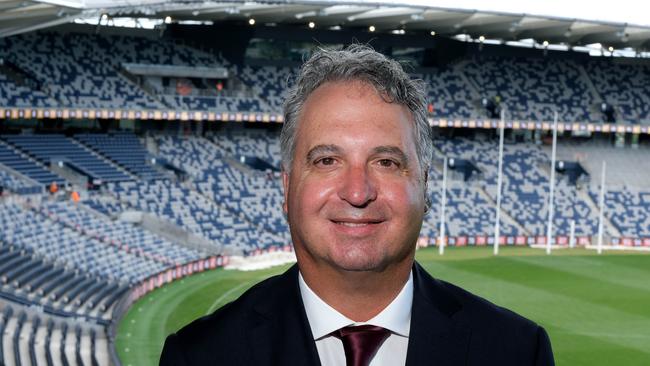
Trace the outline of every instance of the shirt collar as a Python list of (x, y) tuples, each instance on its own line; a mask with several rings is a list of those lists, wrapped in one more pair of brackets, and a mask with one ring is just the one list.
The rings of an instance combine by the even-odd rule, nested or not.
[(390, 304), (374, 317), (366, 322), (355, 322), (337, 311), (325, 302), (312, 291), (299, 272), (299, 286), (306, 313), (314, 339), (318, 340), (327, 336), (334, 331), (346, 326), (368, 324), (382, 327), (389, 330), (394, 333), (405, 337), (409, 337), (410, 327), (411, 310), (413, 297), (413, 274), (411, 272), (406, 283), (398, 295)]

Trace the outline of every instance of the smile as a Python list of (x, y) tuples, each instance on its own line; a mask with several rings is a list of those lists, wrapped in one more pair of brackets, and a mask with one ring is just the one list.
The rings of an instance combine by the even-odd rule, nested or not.
[(336, 224), (345, 226), (350, 227), (361, 227), (370, 225), (375, 223), (364, 222), (360, 223), (348, 222), (337, 222), (335, 221)]
[(381, 224), (385, 220), (377, 219), (333, 219), (330, 221), (337, 225), (352, 228), (358, 228), (365, 227), (378, 224)]

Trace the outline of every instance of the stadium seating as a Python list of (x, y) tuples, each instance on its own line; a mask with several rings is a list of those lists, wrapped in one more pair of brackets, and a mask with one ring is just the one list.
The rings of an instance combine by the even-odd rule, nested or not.
[(144, 39), (130, 42), (130, 38), (110, 40), (100, 36), (69, 34), (63, 37), (47, 32), (26, 34), (2, 40), (2, 47), (6, 50), (7, 58), (24, 72), (40, 82), (43, 92), (58, 102), (58, 106), (66, 107), (115, 108), (160, 108), (162, 105), (118, 73), (121, 62), (128, 61), (120, 57), (120, 50), (136, 50), (136, 42), (145, 43)]
[(41, 364), (54, 365), (108, 365), (108, 345), (102, 328), (85, 322), (79, 319), (71, 319), (48, 315), (38, 309), (6, 304), (0, 314), (0, 365), (37, 365)]
[(129, 208), (128, 204), (121, 202), (114, 197), (110, 195), (92, 194), (82, 201), (85, 205), (102, 214), (108, 217), (116, 217), (121, 213), (128, 210)]
[(114, 133), (112, 134), (81, 134), (75, 135), (75, 139), (79, 140), (88, 147), (115, 163), (123, 167), (130, 172), (145, 180), (159, 179), (163, 178), (162, 174), (153, 168), (149, 162), (148, 153), (144, 148), (136, 136), (132, 133)]
[(0, 362), (1, 360), (4, 364), (4, 360), (12, 356), (13, 351), (5, 347), (5, 334), (12, 335), (9, 333), (8, 324), (13, 314), (13, 307), (10, 305), (6, 305), (0, 314)]
[[(452, 183), (452, 187), (447, 186), (446, 195), (445, 222), (445, 236), (477, 236), (489, 234), (493, 231), (495, 216), (494, 205), (489, 203), (488, 199), (480, 188)], [(422, 236), (437, 237), (439, 233), (439, 224), (442, 202), (441, 191), (441, 182), (429, 180), (429, 189), (432, 206), (426, 217), (426, 223), (423, 227)], [(512, 235), (516, 234), (516, 229), (501, 218), (501, 234), (506, 235)]]
[(554, 112), (558, 111), (560, 121), (577, 122), (595, 121), (599, 116), (591, 112), (596, 102), (596, 98), (590, 91), (586, 75), (579, 65), (572, 61), (540, 58), (533, 59), (521, 58), (475, 58), (466, 64), (462, 69), (476, 89), (480, 91), (483, 97), (491, 98), (500, 97), (502, 104), (506, 105), (509, 119), (521, 120), (552, 121)]
[(69, 138), (62, 135), (5, 135), (1, 137), (10, 144), (26, 153), (37, 160), (42, 164), (48, 166), (53, 162), (62, 161), (66, 164), (71, 165), (84, 174), (96, 180), (106, 181), (104, 182), (116, 181), (131, 180), (132, 178), (116, 166), (103, 159), (77, 142)]
[(57, 106), (57, 103), (46, 94), (39, 90), (34, 90), (27, 86), (19, 85), (0, 71), (0, 100), (4, 106), (11, 107), (17, 107), (40, 108)]
[(263, 230), (259, 231), (255, 224), (245, 218), (235, 214), (209, 196), (204, 195), (175, 183), (167, 181), (157, 181), (150, 184), (125, 182), (110, 185), (110, 190), (115, 193), (121, 201), (130, 202), (139, 210), (153, 213), (183, 228), (188, 232), (202, 237), (212, 241), (218, 245), (222, 245), (230, 252), (243, 252), (256, 248), (264, 248), (268, 246), (286, 244), (271, 233)]
[[(135, 224), (119, 221), (131, 211), (142, 211), (193, 237), (213, 244), (213, 250), (228, 254), (244, 254), (290, 243), (289, 230), (281, 208), (283, 200), (281, 181), (275, 169), (281, 166), (278, 128), (246, 128), (241, 125), (201, 126), (207, 131), (199, 136), (168, 135), (184, 128), (173, 121), (156, 121), (165, 132), (148, 132), (146, 122), (135, 121), (134, 130), (146, 129), (148, 147), (161, 159), (189, 175), (178, 179), (151, 163), (152, 156), (134, 132), (78, 133), (76, 120), (71, 133), (42, 135), (31, 131), (0, 136), (0, 184), (11, 192), (0, 200), (0, 364), (106, 364), (109, 345), (106, 325), (114, 320), (112, 311), (131, 289), (149, 277), (206, 256), (206, 252), (184, 246)], [(0, 107), (128, 109), (280, 113), (288, 85), (298, 72), (295, 66), (266, 66), (230, 63), (218, 55), (219, 50), (200, 49), (171, 38), (47, 32), (0, 38), (0, 55), (15, 71), (0, 67)], [(550, 121), (556, 109), (561, 121), (601, 122), (600, 101), (614, 105), (619, 121), (650, 124), (649, 68), (643, 65), (628, 65), (598, 59), (583, 61), (555, 58), (515, 58), (490, 55), (452, 61), (447, 65), (418, 69), (414, 76), (424, 80), (434, 119), (485, 119), (481, 98), (499, 97), (512, 120)], [(490, 236), (494, 229), (497, 174), (497, 143), (486, 133), (477, 133), (477, 138), (435, 138), (436, 161), (429, 173), (429, 196), (433, 202), (420, 234), (434, 239), (440, 232), (442, 156), (468, 160), (481, 171), (467, 181), (451, 171), (446, 194), (445, 235), (453, 237)], [(567, 158), (582, 152), (584, 167), (595, 177), (604, 157), (610, 158), (606, 212), (608, 236), (650, 237), (650, 192), (642, 186), (648, 181), (647, 171), (634, 165), (648, 159), (646, 150), (612, 151), (609, 141), (603, 145), (562, 142)], [(505, 146), (500, 231), (507, 236), (543, 236), (547, 229), (550, 165), (549, 148), (540, 145), (508, 141)], [(568, 235), (573, 221), (576, 235), (594, 236), (598, 228), (598, 188), (594, 182), (578, 188), (557, 175), (553, 235)], [(185, 94), (127, 73), (124, 63), (226, 68), (229, 90), (194, 89)], [(42, 196), (43, 188), (54, 181), (61, 186), (68, 184), (50, 164), (60, 160), (92, 179), (107, 182), (98, 192), (84, 192), (82, 203), (63, 201), (64, 195)], [(269, 164), (273, 171), (259, 171), (244, 162), (251, 157)], [(14, 200), (14, 192), (33, 195)]]
[(171, 264), (181, 264), (201, 258), (201, 253), (181, 247), (166, 240), (160, 238), (138, 227), (128, 223), (106, 220), (95, 215), (90, 211), (76, 207), (70, 202), (50, 202), (41, 206), (41, 210), (51, 219), (61, 222), (70, 227), (80, 227), (83, 233), (106, 242), (110, 240), (112, 245), (122, 246), (127, 245), (130, 251), (134, 251), (146, 257)]
[[(502, 209), (528, 232), (510, 231), (506, 228), (503, 234), (516, 235), (546, 235), (548, 212), (550, 157), (538, 146), (521, 143), (509, 143), (504, 146), (504, 159), (502, 196)], [(434, 144), (446, 157), (467, 159), (475, 163), (480, 170), (480, 181), (469, 182), (470, 186), (474, 185), (483, 189), (494, 203), (496, 199), (498, 148), (496, 141), (473, 141), (466, 139), (458, 139), (444, 140), (435, 140)], [(590, 235), (596, 231), (597, 213), (592, 211), (589, 204), (577, 194), (575, 186), (570, 186), (558, 179), (555, 192), (554, 234), (569, 235), (571, 221), (576, 221), (576, 235)], [(476, 204), (481, 205), (481, 200), (475, 200)]]
[(647, 86), (650, 81), (650, 69), (647, 65), (637, 64), (626, 65), (609, 60), (595, 60), (585, 64), (585, 69), (590, 77), (597, 90), (602, 101), (614, 106), (615, 112), (615, 116), (618, 121), (632, 123), (642, 123), (646, 124), (650, 123), (650, 97), (647, 92)]
[(263, 108), (259, 99), (252, 98), (221, 96), (189, 96), (165, 95), (161, 97), (165, 104), (174, 109), (199, 110), (219, 112), (232, 112), (236, 111), (257, 112), (278, 112), (270, 110), (270, 108)]
[(60, 184), (64, 183), (64, 180), (46, 169), (44, 165), (13, 148), (0, 139), (0, 164), (8, 167), (44, 185), (48, 185), (53, 182)]
[(475, 105), (480, 97), (472, 94), (471, 90), (463, 79), (462, 74), (461, 65), (454, 65), (447, 68), (438, 68), (431, 70), (425, 74), (415, 75), (426, 83), (428, 103), (432, 105), (433, 109), (432, 117), (437, 118), (462, 119), (478, 118), (482, 117)]
[[(625, 187), (609, 187), (605, 195), (605, 215), (610, 219), (612, 223), (620, 232), (623, 237), (650, 237), (650, 193), (647, 189), (643, 189)], [(599, 202), (599, 191), (594, 188), (589, 192), (594, 202)]]
[[(182, 139), (170, 137), (161, 137), (157, 139), (161, 156), (182, 166), (193, 174), (196, 190), (207, 197), (219, 197), (218, 202), (224, 205), (226, 210), (238, 216), (245, 218), (247, 222), (260, 227), (273, 238), (270, 242), (256, 245), (253, 247), (263, 247), (274, 244), (281, 245), (288, 243), (286, 222), (281, 211), (282, 192), (279, 179), (272, 174), (256, 172), (238, 166), (236, 156), (230, 156), (227, 151), (255, 153), (245, 147), (254, 145), (257, 141), (257, 148), (266, 154), (269, 154), (269, 144), (265, 144), (262, 139), (248, 141), (239, 148), (235, 149), (224, 139), (217, 135), (213, 135), (211, 141), (215, 144), (211, 144), (202, 138), (190, 137)], [(246, 133), (239, 136), (245, 140)], [(224, 144), (221, 151), (216, 148)]]
[[(79, 33), (70, 33), (63, 37), (56, 33), (46, 32), (36, 32), (0, 40), (0, 45), (6, 52), (6, 58), (28, 75), (37, 80), (42, 86), (42, 91), (36, 90), (31, 91), (46, 101), (34, 106), (82, 107), (89, 108), (142, 108), (146, 109), (183, 108), (201, 109), (210, 105), (210, 101), (203, 105), (192, 97), (188, 101), (164, 98), (159, 95), (150, 95), (122, 74), (123, 64), (132, 63), (159, 65), (216, 66), (223, 62), (220, 58), (202, 51), (169, 40), (119, 36), (92, 35)], [(25, 89), (6, 96), (7, 104), (25, 106), (23, 101), (32, 99), (40, 101), (37, 97), (27, 97)], [(236, 100), (232, 107), (241, 110), (254, 109), (258, 102), (254, 99)], [(12, 85), (5, 78), (0, 79), (0, 90), (12, 89)]]
[(0, 170), (0, 186), (19, 194), (35, 194), (42, 193), (43, 189), (42, 185), (31, 183), (12, 174), (4, 170)]
[[(16, 249), (11, 250), (3, 248), (4, 253), (0, 265), (9, 270), (4, 271), (3, 280), (12, 290), (12, 296), (32, 301), (30, 294), (37, 294), (42, 297), (40, 304), (61, 311), (69, 304), (74, 304), (81, 313), (96, 313), (100, 309), (102, 315), (114, 302), (117, 294), (123, 293), (128, 283), (136, 283), (149, 276), (176, 265), (200, 257), (199, 253), (176, 246), (126, 224), (116, 224), (104, 221), (68, 204), (50, 203), (41, 208), (42, 211), (26, 210), (15, 205), (7, 204), (0, 206), (0, 225), (3, 229), (1, 240)], [(84, 275), (77, 275), (78, 270)]]
[[(102, 364), (96, 358), (108, 347), (102, 326), (111, 320), (111, 310), (131, 286), (156, 273), (204, 257), (205, 253), (183, 247), (132, 224), (116, 220), (123, 212), (135, 210), (150, 213), (190, 233), (203, 237), (225, 252), (242, 253), (289, 243), (288, 229), (281, 210), (282, 190), (278, 173), (259, 171), (241, 162), (241, 157), (255, 157), (280, 167), (278, 131), (260, 129), (225, 128), (207, 132), (204, 137), (155, 134), (151, 137), (159, 157), (187, 172), (190, 176), (183, 183), (165, 178), (150, 180), (143, 167), (147, 154), (136, 135), (123, 133), (107, 135), (81, 134), (69, 139), (60, 135), (32, 136), (4, 135), (0, 144), (10, 158), (48, 172), (40, 163), (45, 155), (39, 148), (44, 145), (73, 146), (119, 172), (118, 166), (128, 168), (129, 180), (111, 182), (98, 192), (89, 192), (79, 205), (53, 197), (29, 203), (0, 202), (0, 301), (10, 302), (15, 312), (0, 319), (0, 326), (6, 330), (1, 352), (11, 360), (28, 364), (34, 359), (73, 364)], [(433, 205), (425, 220), (421, 235), (433, 238), (439, 235), (441, 156), (470, 160), (480, 171), (467, 181), (458, 173), (450, 171), (446, 197), (445, 234), (452, 237), (490, 236), (494, 230), (497, 147), (495, 139), (438, 138), (433, 141), (437, 159), (429, 175), (429, 192)], [(546, 235), (548, 189), (550, 160), (547, 147), (508, 141), (504, 149), (504, 166), (501, 235)], [(597, 231), (597, 188), (593, 185), (579, 189), (558, 175), (555, 196), (554, 235), (568, 235), (571, 220), (576, 222), (576, 235), (594, 235)], [(606, 197), (607, 217), (623, 237), (650, 237), (650, 193), (638, 188), (611, 186)], [(58, 320), (82, 316), (103, 325), (89, 328), (87, 323)], [(120, 154), (115, 145), (134, 152), (135, 159)], [(30, 306), (42, 309), (40, 315), (22, 311)], [(588, 155), (584, 163), (588, 170), (593, 165)], [(5, 180), (20, 179), (7, 171)], [(565, 154), (571, 155), (574, 147), (566, 145)], [(24, 168), (19, 164), (12, 163), (16, 170)]]
[(280, 169), (280, 152), (279, 133), (265, 129), (254, 130), (226, 129), (215, 133), (206, 132), (206, 137), (225, 152), (223, 153), (237, 159), (243, 156), (254, 156), (268, 162), (276, 168)]
[(288, 67), (262, 66), (240, 66), (236, 67), (236, 74), (252, 91), (262, 102), (267, 107), (259, 110), (266, 112), (276, 112), (281, 110), (284, 100), (286, 92), (291, 84), (292, 78), (296, 76), (298, 71), (296, 68)]
[[(163, 38), (155, 39), (133, 36), (104, 35), (77, 33), (59, 33), (42, 31), (0, 39), (6, 62), (33, 83), (20, 85), (0, 69), (0, 105), (23, 107), (61, 107), (205, 110), (225, 112), (280, 112), (286, 88), (298, 71), (294, 66), (258, 66), (231, 64), (219, 55), (219, 50), (207, 51)], [(624, 65), (594, 58), (584, 62), (554, 57), (534, 58), (479, 55), (420, 71), (416, 75), (427, 83), (429, 101), (433, 108), (434, 118), (465, 119), (486, 117), (480, 99), (499, 97), (512, 119), (521, 120), (550, 121), (557, 110), (561, 121), (599, 122), (603, 119), (598, 107), (603, 100), (613, 105), (620, 121), (650, 123), (650, 101), (645, 90), (648, 80), (648, 67), (643, 65)], [(180, 93), (138, 77), (128, 76), (123, 66), (128, 63), (198, 67), (220, 67), (228, 70), (231, 89), (219, 91), (207, 86), (190, 86), (190, 90)]]

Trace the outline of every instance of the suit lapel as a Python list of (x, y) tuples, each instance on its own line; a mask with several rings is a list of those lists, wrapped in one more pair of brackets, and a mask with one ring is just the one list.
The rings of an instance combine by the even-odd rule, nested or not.
[[(294, 266), (277, 279), (278, 283), (274, 284), (266, 294), (270, 298), (260, 299), (248, 320), (248, 344), (252, 347), (250, 352), (251, 364), (260, 365), (293, 365), (320, 366), (320, 361), (299, 291), (297, 266)], [(462, 319), (462, 307), (441, 283), (430, 276), (418, 263), (413, 266), (414, 284), (414, 294), (406, 366), (431, 365), (441, 366), (448, 365), (463, 365), (467, 363), (467, 351), (471, 332), (469, 324)]]
[(414, 292), (408, 350), (406, 366), (429, 365), (441, 366), (446, 365), (464, 365), (467, 361), (467, 352), (470, 335), (470, 326), (459, 317), (461, 306), (442, 284), (430, 276), (419, 264), (415, 263), (413, 268), (414, 280)]
[(260, 300), (249, 320), (249, 343), (252, 347), (251, 355), (254, 359), (253, 365), (320, 365), (319, 357), (303, 305), (298, 283), (298, 269), (295, 265), (278, 278), (278, 282), (267, 295), (273, 298)]

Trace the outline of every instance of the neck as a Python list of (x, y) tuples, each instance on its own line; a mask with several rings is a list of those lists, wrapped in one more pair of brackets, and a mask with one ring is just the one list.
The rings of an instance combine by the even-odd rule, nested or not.
[(408, 280), (413, 262), (412, 258), (404, 263), (394, 265), (380, 272), (364, 271), (352, 271), (334, 270), (330, 268), (311, 268), (305, 265), (299, 265), (301, 273), (306, 283), (323, 301), (348, 318), (356, 322), (365, 322), (378, 314), (390, 304), (397, 296)]

